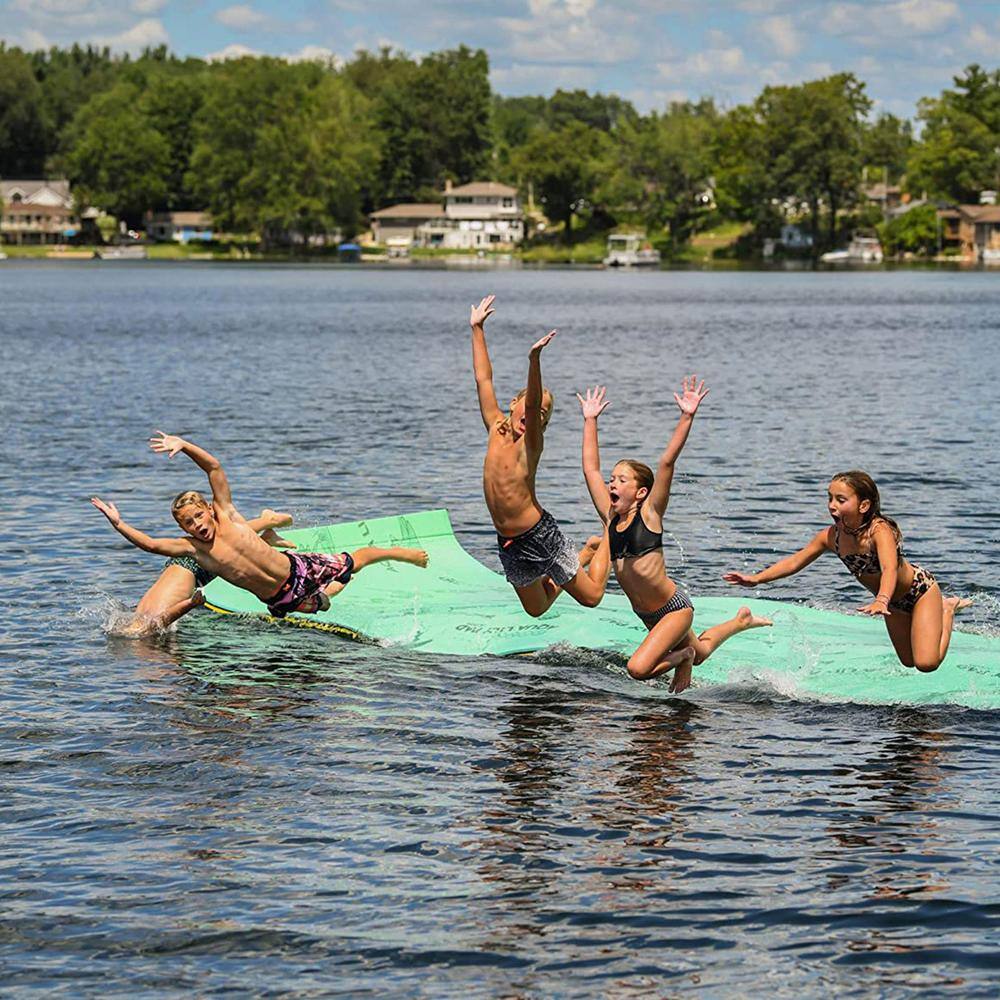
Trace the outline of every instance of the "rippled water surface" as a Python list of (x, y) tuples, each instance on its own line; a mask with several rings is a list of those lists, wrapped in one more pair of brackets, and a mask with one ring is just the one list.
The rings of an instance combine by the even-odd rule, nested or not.
[[(995, 996), (1000, 951), (998, 715), (949, 707), (818, 704), (760, 685), (695, 689), (679, 698), (579, 650), (543, 662), (433, 657), (197, 613), (155, 642), (109, 638), (104, 626), (156, 577), (159, 561), (127, 547), (85, 501), (98, 491), (153, 534), (170, 532), (169, 498), (202, 482), (191, 463), (152, 455), (144, 441), (155, 427), (188, 435), (224, 458), (241, 508), (284, 507), (304, 526), (446, 505), (466, 548), (496, 566), (480, 484), (483, 439), (469, 367), (467, 305), (487, 291), (499, 296), (490, 336), (501, 398), (522, 386), (529, 343), (553, 325), (562, 331), (543, 359), (556, 402), (538, 486), (543, 501), (578, 539), (594, 527), (579, 468), (579, 410), (572, 393), (591, 382), (606, 383), (615, 405), (602, 420), (603, 456), (654, 459), (676, 422), (672, 393), (683, 373), (702, 372), (712, 387), (679, 468), (668, 520), (670, 565), (694, 594), (722, 594), (721, 572), (761, 564), (800, 545), (825, 522), (824, 491), (831, 472), (858, 465), (874, 473), (906, 535), (907, 553), (978, 603), (961, 627), (997, 632), (1000, 273), (728, 274), (481, 271), (0, 264), (3, 460), (0, 466), (0, 552), (5, 598), (0, 705), (0, 966), (10, 995), (667, 996), (700, 991), (712, 996)], [(849, 611), (862, 594), (836, 561), (828, 558), (768, 594)]]

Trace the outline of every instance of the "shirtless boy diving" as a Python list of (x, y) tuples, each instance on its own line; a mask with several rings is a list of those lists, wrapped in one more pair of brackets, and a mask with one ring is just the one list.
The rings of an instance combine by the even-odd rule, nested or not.
[(483, 323), (493, 312), (494, 296), (487, 296), (471, 308), (473, 363), (481, 415), (489, 437), (483, 472), (484, 495), (497, 533), (500, 558), (507, 580), (514, 588), (525, 611), (534, 618), (544, 614), (564, 589), (579, 603), (590, 608), (598, 605), (603, 597), (610, 567), (609, 543), (606, 529), (599, 545), (585, 547), (579, 554), (535, 496), (535, 477), (543, 446), (543, 435), (552, 410), (553, 396), (542, 384), (540, 353), (556, 334), (553, 330), (535, 343), (530, 350), (527, 385), (511, 402), (507, 415), (498, 406)]
[(419, 549), (363, 547), (353, 553), (323, 554), (278, 551), (258, 536), (234, 506), (226, 475), (217, 459), (204, 450), (180, 437), (159, 432), (149, 441), (153, 451), (171, 456), (183, 452), (207, 474), (212, 493), (211, 503), (194, 490), (178, 494), (170, 509), (186, 538), (155, 539), (125, 522), (114, 505), (94, 496), (91, 501), (123, 537), (140, 549), (174, 558), (192, 557), (204, 571), (248, 591), (266, 604), (270, 613), (279, 618), (293, 612), (310, 613), (329, 609), (331, 597), (340, 592), (356, 572), (378, 561), (393, 560), (424, 567), (427, 563), (427, 553)]

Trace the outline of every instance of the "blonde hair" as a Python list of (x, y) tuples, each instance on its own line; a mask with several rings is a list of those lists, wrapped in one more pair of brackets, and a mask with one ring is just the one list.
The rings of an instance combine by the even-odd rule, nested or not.
[[(543, 385), (542, 392), (542, 397), (541, 424), (543, 431), (548, 424), (554, 405), (554, 396), (548, 388)], [(515, 396), (511, 402), (511, 409), (520, 400), (526, 396), (527, 389), (523, 387)], [(500, 428), (501, 434), (513, 429), (512, 428), (509, 411), (507, 416)], [(548, 397), (549, 403), (547, 410), (543, 407), (546, 395)]]
[(625, 465), (631, 470), (637, 482), (638, 488), (644, 488), (648, 491), (652, 489), (655, 477), (653, 471), (648, 465), (633, 459), (624, 459), (617, 462), (616, 465)]
[(202, 494), (193, 490), (182, 492), (175, 497), (171, 505), (171, 513), (176, 518), (181, 509), (189, 505), (205, 507), (210, 507), (209, 503)]

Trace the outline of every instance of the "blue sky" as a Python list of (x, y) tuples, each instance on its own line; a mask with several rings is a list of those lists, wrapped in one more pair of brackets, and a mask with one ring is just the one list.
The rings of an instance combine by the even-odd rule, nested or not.
[(644, 111), (678, 99), (712, 95), (726, 106), (751, 99), (767, 83), (792, 83), (850, 69), (866, 81), (878, 108), (912, 117), (918, 97), (937, 94), (967, 64), (974, 61), (993, 69), (1000, 64), (1000, 0), (837, 0), (825, 3), (783, 0), (464, 0), (249, 0), (237, 4), (221, 0), (0, 0), (0, 39), (29, 48), (95, 41), (125, 52), (164, 43), (179, 54), (221, 58), (231, 54), (264, 53), (298, 58), (347, 57), (357, 48), (390, 45), (417, 55), (463, 43), (488, 50), (494, 88), (504, 94), (548, 94), (558, 87), (616, 92)]

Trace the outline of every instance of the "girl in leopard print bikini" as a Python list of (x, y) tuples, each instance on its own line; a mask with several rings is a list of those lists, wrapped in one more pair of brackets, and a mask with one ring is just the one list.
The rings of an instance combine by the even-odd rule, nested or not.
[(902, 534), (897, 524), (881, 512), (879, 491), (871, 477), (858, 469), (834, 475), (828, 490), (828, 508), (835, 524), (818, 532), (806, 547), (756, 574), (728, 573), (723, 577), (728, 583), (751, 587), (795, 574), (827, 551), (837, 554), (849, 571), (876, 597), (859, 610), (869, 615), (882, 617), (900, 662), (924, 672), (934, 671), (944, 661), (949, 645), (956, 611), (972, 603), (969, 599), (944, 598), (933, 575), (922, 567), (909, 563), (902, 554)]

